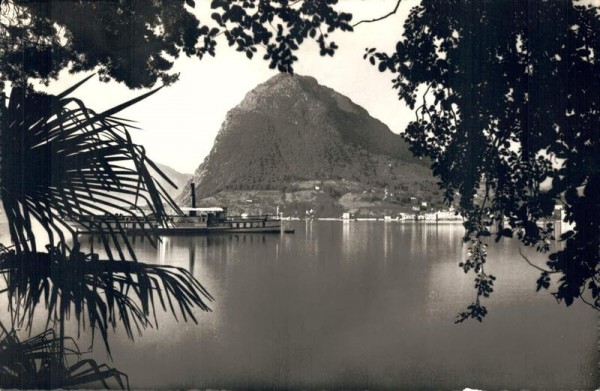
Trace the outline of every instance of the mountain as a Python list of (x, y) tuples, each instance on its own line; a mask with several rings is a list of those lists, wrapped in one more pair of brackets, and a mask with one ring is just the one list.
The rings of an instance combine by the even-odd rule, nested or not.
[(177, 189), (173, 187), (169, 184), (164, 179), (157, 175), (155, 176), (158, 182), (166, 191), (173, 198), (177, 197), (182, 191), (193, 176), (192, 174), (181, 173), (174, 169), (170, 167), (160, 163), (154, 162), (157, 166), (177, 187)]
[[(428, 193), (429, 200), (436, 195), (437, 187), (426, 162), (413, 157), (402, 137), (394, 133), (384, 124), (348, 98), (319, 83), (311, 77), (281, 73), (259, 85), (247, 94), (240, 104), (228, 112), (210, 153), (196, 171), (191, 180), (196, 184), (196, 199), (208, 202), (227, 202), (229, 206), (242, 203), (255, 204), (246, 192), (254, 190), (254, 199), (261, 196), (255, 191), (270, 191), (263, 208), (276, 204), (285, 210), (291, 204), (298, 204), (295, 209), (322, 205), (324, 201), (317, 196), (319, 192), (327, 192), (328, 213), (336, 213), (348, 209), (343, 201), (358, 195), (369, 193), (371, 203), (374, 197), (390, 203), (393, 199), (399, 202)], [(178, 198), (181, 205), (190, 205), (189, 191), (184, 190)], [(317, 191), (317, 195), (304, 194), (297, 197), (290, 193)], [(281, 194), (273, 200), (273, 192)], [(321, 187), (324, 180), (327, 184), (327, 189)], [(245, 205), (256, 211), (256, 206)]]

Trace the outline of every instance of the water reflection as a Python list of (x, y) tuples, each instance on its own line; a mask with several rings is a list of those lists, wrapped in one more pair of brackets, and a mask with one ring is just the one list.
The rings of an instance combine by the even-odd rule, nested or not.
[(354, 225), (351, 221), (345, 220), (342, 223), (343, 232), (342, 237), (341, 243), (342, 247), (342, 254), (346, 256), (351, 252), (352, 241), (350, 236), (351, 234), (351, 228), (357, 225), (355, 223)]
[[(188, 268), (216, 298), (210, 314), (199, 313), (199, 325), (179, 323), (165, 313), (159, 317), (160, 329), (148, 331), (133, 343), (120, 334), (113, 336), (114, 366), (129, 374), (133, 388), (202, 388), (253, 389), (272, 388), (325, 389), (429, 388), (442, 389), (482, 388), (589, 389), (597, 384), (596, 315), (578, 304), (567, 310), (553, 303), (547, 294), (535, 294), (535, 272), (519, 259), (516, 244), (506, 240), (490, 250), (490, 272), (498, 276), (496, 293), (488, 304), (491, 314), (484, 323), (453, 324), (454, 317), (473, 297), (472, 276), (466, 276), (456, 265), (466, 254), (461, 242), (463, 231), (460, 225), (427, 225), (375, 222), (294, 222), (295, 235), (215, 235), (196, 237), (163, 237), (156, 249), (147, 240), (135, 239), (139, 260)], [(98, 361), (107, 361), (99, 350)]]

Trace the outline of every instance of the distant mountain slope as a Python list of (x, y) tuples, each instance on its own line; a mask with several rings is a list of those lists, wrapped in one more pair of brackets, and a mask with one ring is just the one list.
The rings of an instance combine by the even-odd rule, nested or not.
[(171, 197), (176, 198), (182, 191), (186, 186), (186, 185), (193, 176), (192, 174), (181, 173), (174, 169), (168, 166), (155, 162), (158, 167), (177, 187), (177, 190), (170, 185), (162, 178), (158, 176), (156, 177), (158, 182), (167, 192)]
[[(321, 85), (312, 77), (284, 74), (278, 74), (249, 92), (240, 104), (228, 112), (210, 153), (196, 171), (192, 179), (196, 184), (198, 200), (212, 196), (224, 190), (285, 190), (295, 181), (318, 180), (351, 181), (363, 184), (366, 189), (377, 187), (409, 192), (407, 184), (426, 183), (428, 188), (435, 189), (435, 182), (426, 163), (413, 157), (402, 137), (394, 133), (382, 122), (370, 116), (368, 112), (344, 96), (327, 87)], [(178, 197), (181, 205), (190, 205), (189, 193), (185, 191)]]

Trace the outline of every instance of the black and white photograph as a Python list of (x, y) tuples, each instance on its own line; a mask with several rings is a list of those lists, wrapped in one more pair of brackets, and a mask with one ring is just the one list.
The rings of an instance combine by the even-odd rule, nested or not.
[(541, 390), (600, 390), (600, 0), (0, 0), (0, 389), (236, 390)]

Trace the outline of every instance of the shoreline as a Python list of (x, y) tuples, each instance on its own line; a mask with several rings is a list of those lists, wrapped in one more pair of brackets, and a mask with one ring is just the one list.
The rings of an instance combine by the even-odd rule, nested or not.
[(353, 222), (365, 222), (363, 221), (377, 222), (392, 223), (390, 222), (399, 223), (408, 223), (415, 224), (413, 223), (424, 224), (463, 224), (464, 221), (460, 220), (428, 220), (420, 219), (422, 220), (406, 219), (394, 219), (372, 218), (355, 218), (351, 219), (335, 218), (309, 218), (287, 217), (282, 216), (281, 219), (283, 221), (311, 221), (315, 220), (320, 221), (330, 221)]

